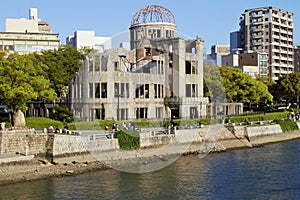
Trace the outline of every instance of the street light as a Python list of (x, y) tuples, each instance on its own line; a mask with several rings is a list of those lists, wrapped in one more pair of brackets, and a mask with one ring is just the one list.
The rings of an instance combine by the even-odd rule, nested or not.
[(114, 96), (117, 97), (117, 101), (118, 99), (117, 104), (117, 121), (119, 121), (119, 120), (120, 116), (119, 118), (120, 112), (119, 113), (120, 109), (120, 97), (124, 96), (122, 94), (118, 94)]
[(200, 105), (200, 118), (202, 118), (202, 114), (201, 113), (203, 104), (201, 100)]

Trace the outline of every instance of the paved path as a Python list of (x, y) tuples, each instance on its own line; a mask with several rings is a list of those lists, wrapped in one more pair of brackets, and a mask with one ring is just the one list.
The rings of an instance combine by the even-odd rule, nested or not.
[(12, 162), (21, 161), (26, 161), (34, 159), (34, 155), (24, 156), (25, 155), (15, 154), (3, 154), (5, 155), (0, 155), (0, 164)]

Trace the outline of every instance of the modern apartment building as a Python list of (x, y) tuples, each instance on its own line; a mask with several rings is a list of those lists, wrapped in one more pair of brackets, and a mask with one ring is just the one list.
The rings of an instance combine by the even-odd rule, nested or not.
[(197, 37), (192, 40), (186, 40), (176, 36), (176, 30), (175, 19), (172, 13), (168, 10), (160, 6), (152, 5), (144, 7), (133, 16), (130, 27), (130, 51), (123, 48), (106, 50), (102, 53), (94, 53), (86, 55), (81, 69), (73, 80), (70, 85), (70, 93), (73, 113), (83, 119), (89, 121), (97, 119), (109, 119), (120, 120), (143, 119), (184, 118), (196, 118), (206, 116), (206, 105), (208, 102), (208, 98), (203, 97), (203, 62), (204, 40)]
[(239, 33), (232, 34), (233, 45), (237, 38), (233, 38), (238, 36), (238, 48), (248, 51), (250, 50), (261, 53), (267, 53), (269, 59), (268, 68), (269, 79), (274, 81), (278, 80), (278, 77), (286, 75), (294, 71), (294, 60), (293, 56), (294, 52), (293, 44), (294, 40), (294, 17), (293, 13), (280, 9), (272, 7), (261, 7), (263, 8), (246, 9), (240, 18), (240, 28)]
[(268, 79), (268, 57), (267, 53), (251, 52), (240, 53), (236, 52), (229, 55), (226, 55), (222, 56), (222, 65), (224, 66), (233, 67), (241, 69), (244, 73), (249, 75), (253, 77), (254, 78), (259, 77), (264, 80)]
[(70, 36), (66, 38), (66, 44), (74, 47), (78, 49), (85, 47), (93, 48), (95, 50), (100, 53), (102, 53), (107, 49), (111, 49), (112, 47), (112, 41), (111, 37), (103, 37), (95, 36), (95, 31), (79, 30), (78, 30), (74, 32), (74, 36)]
[(27, 53), (36, 52), (43, 50), (57, 49), (60, 45), (59, 33), (53, 33), (50, 26), (48, 22), (42, 21), (38, 18), (37, 12), (37, 8), (30, 8), (29, 13), (29, 19), (23, 19), (25, 18), (17, 19), (6, 19), (6, 28), (5, 32), (0, 32), (0, 49), (5, 50), (12, 52), (17, 52), (21, 54)]
[(294, 49), (294, 72), (300, 72), (300, 46), (295, 46)]

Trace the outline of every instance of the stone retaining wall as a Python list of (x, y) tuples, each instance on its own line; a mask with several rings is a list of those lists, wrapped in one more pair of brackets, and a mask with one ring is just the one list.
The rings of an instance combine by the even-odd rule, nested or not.
[[(105, 139), (97, 140), (94, 136), (96, 135), (82, 136), (81, 136), (59, 135), (55, 134), (54, 136), (53, 134), (53, 141), (49, 142), (53, 145), (51, 152), (54, 157), (56, 156), (60, 156), (77, 153), (87, 153), (91, 151), (97, 150), (101, 150), (103, 151), (110, 150), (119, 149), (118, 140), (116, 139)], [(51, 147), (49, 147), (50, 151)]]
[(238, 138), (242, 138), (247, 137), (247, 138), (263, 136), (277, 134), (283, 133), (282, 129), (281, 129), (280, 125), (276, 124), (274, 125), (269, 125), (251, 126), (239, 126), (229, 125), (228, 124), (227, 129), (231, 132)]
[[(218, 143), (222, 144), (226, 149), (230, 149), (230, 145), (235, 141), (234, 148), (247, 146), (250, 147), (252, 143), (255, 144), (258, 139), (263, 138), (262, 142), (267, 143), (268, 140), (273, 141), (272, 136), (276, 137), (275, 141), (280, 140), (280, 136), (285, 137), (279, 125), (245, 126), (228, 126), (227, 128), (222, 125), (210, 125), (203, 128), (193, 129), (184, 129), (176, 130), (171, 134), (158, 129), (158, 130), (147, 131), (147, 128), (140, 133), (140, 143), (141, 149), (155, 149), (166, 145), (173, 149), (170, 153), (182, 150), (178, 147), (182, 145), (183, 153), (189, 148), (194, 151), (199, 151), (201, 145), (211, 144), (214, 146)], [(113, 158), (116, 151), (120, 150), (117, 139), (108, 139), (105, 134), (96, 134), (92, 132), (83, 136), (37, 133), (32, 129), (25, 129), (27, 130), (0, 131), (0, 154), (14, 154), (17, 152), (24, 155), (26, 147), (28, 147), (28, 155), (39, 154), (47, 154), (53, 157), (68, 157), (72, 155), (86, 155), (93, 151), (97, 151), (101, 154), (107, 154), (106, 158)], [(297, 123), (300, 129), (300, 122)]]
[[(48, 138), (47, 134), (43, 133), (35, 133), (34, 129), (27, 129), (23, 130), (8, 130), (0, 131), (0, 155), (5, 154), (14, 154), (18, 153), (23, 154), (28, 153), (28, 155), (39, 154), (45, 154), (46, 150), (46, 145), (45, 145)], [(27, 148), (27, 152), (25, 152), (26, 150)]]
[(262, 136), (277, 134), (283, 133), (282, 129), (281, 129), (280, 125), (276, 124), (274, 125), (256, 126), (252, 126), (246, 127), (246, 135), (248, 138)]

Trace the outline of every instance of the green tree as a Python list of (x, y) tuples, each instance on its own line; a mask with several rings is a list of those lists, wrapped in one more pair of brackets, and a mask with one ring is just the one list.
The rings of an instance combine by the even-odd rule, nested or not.
[[(3, 51), (0, 55), (0, 94), (1, 92), (0, 100), (1, 104), (4, 104), (8, 106), (10, 113), (19, 110), (24, 111), (28, 109), (26, 105), (27, 101), (48, 99), (53, 100), (57, 97), (54, 90), (50, 88), (50, 81), (46, 79), (44, 75), (45, 66), (40, 63), (35, 63), (32, 59), (32, 55), (20, 55), (16, 53), (6, 55)], [(11, 124), (13, 125), (13, 121), (11, 119)], [(12, 114), (10, 118), (12, 119)]]
[(278, 79), (277, 83), (274, 87), (278, 86), (277, 87), (277, 91), (276, 89), (273, 89), (274, 92), (279, 91), (281, 91), (277, 93), (278, 97), (286, 100), (289, 102), (293, 102), (297, 101), (297, 102), (299, 106), (300, 87), (300, 74), (299, 72), (297, 73), (292, 73), (286, 76), (282, 76)]
[(224, 101), (226, 98), (225, 92), (225, 88), (223, 82), (220, 71), (219, 72), (218, 66), (212, 63), (204, 63), (204, 76), (203, 74), (204, 80), (204, 96), (209, 97), (211, 102), (212, 101), (215, 102), (219, 101), (224, 102)]
[(65, 96), (66, 88), (70, 82), (75, 76), (82, 64), (83, 54), (75, 48), (71, 46), (63, 45), (59, 49), (43, 51), (39, 54), (35, 54), (36, 59), (41, 62), (49, 68), (46, 74), (47, 78), (51, 81), (51, 86), (55, 91), (59, 97)]
[(265, 101), (272, 101), (273, 97), (268, 90), (268, 87), (261, 81), (255, 79), (248, 75), (244, 73), (239, 69), (228, 67), (220, 67), (219, 69), (221, 74), (223, 83), (225, 87), (226, 95), (228, 99), (237, 102), (261, 102), (265, 103)]

